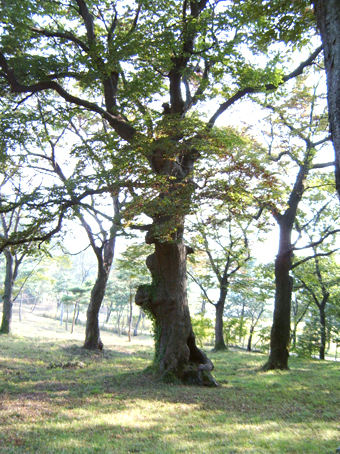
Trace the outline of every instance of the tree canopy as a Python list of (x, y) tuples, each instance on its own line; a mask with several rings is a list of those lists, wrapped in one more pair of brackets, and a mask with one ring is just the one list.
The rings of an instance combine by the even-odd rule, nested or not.
[[(281, 0), (270, 2), (244, 0), (215, 2), (205, 0), (117, 2), (85, 0), (24, 1), (19, 4), (4, 2), (0, 5), (0, 99), (2, 107), (2, 166), (8, 157), (35, 172), (48, 160), (57, 176), (62, 176), (56, 155), (63, 147), (67, 148), (72, 177), (51, 183), (39, 173), (34, 185), (21, 193), (18, 201), (9, 195), (3, 198), (2, 211), (10, 211), (17, 203), (28, 209), (28, 228), (19, 234), (2, 240), (1, 248), (38, 240), (43, 241), (62, 229), (65, 217), (79, 217), (81, 207), (99, 218), (94, 198), (101, 194), (124, 199), (117, 222), (111, 222), (112, 229), (103, 244), (104, 249), (117, 233), (129, 227), (147, 232), (146, 243), (154, 245), (154, 251), (145, 261), (152, 277), (152, 283), (138, 287), (136, 302), (154, 318), (157, 335), (155, 367), (161, 375), (174, 375), (183, 380), (212, 385), (216, 384), (211, 374), (214, 365), (197, 346), (191, 325), (186, 292), (186, 256), (194, 251), (184, 243), (185, 216), (195, 213), (199, 207), (218, 208), (226, 204), (234, 217), (248, 205), (260, 210), (272, 205), (277, 181), (263, 157), (263, 149), (255, 138), (228, 120), (229, 125), (219, 126), (235, 104), (254, 95), (266, 104), (268, 94), (276, 91), (300, 75), (315, 62), (322, 49), (317, 41), (314, 15), (308, 1), (289, 2)], [(107, 276), (91, 298), (100, 307), (107, 280)], [(113, 256), (102, 261), (107, 275)], [(36, 149), (50, 146), (49, 155)], [(315, 143), (308, 142), (309, 149), (315, 148)], [(106, 222), (114, 219), (104, 215)]]

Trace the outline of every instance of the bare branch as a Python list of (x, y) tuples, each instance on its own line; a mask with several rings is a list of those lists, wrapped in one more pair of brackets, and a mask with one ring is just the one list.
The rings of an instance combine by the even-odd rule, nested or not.
[(209, 297), (205, 289), (202, 284), (201, 284), (199, 280), (197, 280), (188, 270), (187, 273), (190, 278), (191, 278), (194, 283), (196, 283), (204, 294), (204, 295), (207, 299), (208, 302), (213, 305), (216, 306), (216, 305)]
[(295, 250), (302, 250), (310, 248), (313, 248), (318, 245), (322, 243), (328, 236), (333, 235), (339, 232), (340, 232), (340, 229), (334, 229), (336, 230), (329, 231), (322, 237), (317, 241), (311, 243), (305, 246), (301, 247), (295, 247), (290, 249), (289, 252), (293, 252)]
[(293, 264), (290, 269), (292, 270), (293, 269), (310, 260), (315, 258), (316, 257), (322, 257), (329, 256), (336, 252), (336, 251), (340, 250), (340, 248), (337, 248), (337, 249), (330, 251), (326, 253), (320, 253), (310, 256), (306, 257), (302, 260)]
[(282, 81), (278, 85), (270, 84), (266, 84), (263, 88), (249, 87), (240, 90), (220, 106), (215, 113), (210, 119), (208, 123), (211, 128), (214, 125), (218, 117), (222, 114), (232, 105), (240, 99), (249, 94), (257, 92), (265, 91), (276, 90), (282, 85), (289, 80), (298, 76), (302, 74), (304, 69), (309, 66), (312, 65), (315, 59), (320, 53), (322, 50), (322, 46), (319, 46), (311, 55), (307, 60), (303, 62), (293, 71), (287, 75), (282, 77)]
[(311, 168), (312, 170), (317, 169), (325, 168), (328, 167), (335, 166), (335, 161), (331, 162), (328, 162), (324, 163), (314, 164)]

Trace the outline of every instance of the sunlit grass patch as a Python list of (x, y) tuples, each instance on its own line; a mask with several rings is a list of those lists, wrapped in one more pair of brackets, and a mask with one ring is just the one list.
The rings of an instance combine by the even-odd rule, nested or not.
[[(206, 454), (218, 453), (229, 454), (331, 454), (340, 444), (340, 392), (338, 363), (310, 361), (290, 358), (290, 371), (262, 373), (260, 368), (266, 359), (264, 355), (239, 351), (208, 353), (215, 365), (214, 374), (222, 386), (216, 389), (166, 384), (159, 381), (146, 369), (154, 356), (150, 338), (133, 338), (131, 345), (126, 338), (104, 333), (103, 337), (106, 348), (101, 352), (86, 352), (81, 347), (83, 338), (80, 332), (72, 339), (69, 333), (59, 333), (57, 339), (53, 337), (53, 326), (59, 324), (55, 321), (47, 321), (48, 332), (41, 338), (33, 335), (22, 337), (17, 325), (15, 335), (0, 336), (0, 454), (60, 454), (124, 453), (165, 454), (189, 453)], [(37, 317), (29, 323), (42, 323)], [(65, 362), (75, 366), (63, 368)], [(76, 367), (79, 360), (85, 367)]]

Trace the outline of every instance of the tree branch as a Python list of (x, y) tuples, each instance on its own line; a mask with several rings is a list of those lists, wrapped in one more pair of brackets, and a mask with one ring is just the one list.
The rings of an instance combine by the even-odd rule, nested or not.
[(292, 269), (291, 270), (310, 260), (316, 257), (320, 257), (329, 256), (335, 252), (339, 250), (340, 250), (340, 248), (338, 248), (336, 249), (326, 253), (319, 253), (315, 255), (309, 256), (298, 262), (293, 264), (290, 269)]
[(315, 59), (320, 53), (322, 50), (322, 46), (319, 46), (311, 55), (307, 60), (303, 62), (293, 71), (289, 74), (282, 77), (282, 81), (278, 85), (270, 84), (265, 84), (264, 89), (252, 87), (247, 87), (240, 90), (220, 106), (215, 113), (210, 119), (208, 123), (211, 128), (214, 125), (218, 117), (222, 114), (232, 105), (240, 99), (249, 94), (262, 91), (276, 90), (277, 89), (286, 82), (295, 77), (302, 74), (304, 69), (308, 66), (312, 65)]
[(94, 23), (93, 17), (90, 13), (86, 4), (85, 0), (76, 0), (77, 3), (79, 8), (79, 13), (82, 17), (84, 21), (87, 32), (87, 36), (90, 42), (95, 40)]
[(305, 246), (301, 247), (295, 247), (290, 249), (289, 252), (292, 252), (296, 250), (302, 250), (315, 247), (316, 246), (322, 243), (328, 236), (333, 235), (336, 233), (340, 232), (340, 229), (336, 229), (326, 233), (326, 234), (317, 241), (311, 243)]
[(62, 226), (62, 222), (67, 209), (61, 207), (59, 215), (57, 226), (49, 232), (40, 236), (35, 236), (28, 238), (10, 239), (6, 239), (6, 241), (1, 244), (0, 245), (0, 254), (6, 247), (11, 246), (20, 245), (32, 242), (38, 242), (42, 243), (49, 239), (61, 230)]
[(120, 117), (114, 115), (103, 109), (96, 104), (72, 95), (65, 90), (61, 85), (54, 81), (44, 81), (31, 85), (22, 85), (16, 78), (13, 70), (9, 67), (6, 59), (3, 53), (0, 51), (0, 65), (5, 74), (13, 92), (16, 93), (36, 93), (50, 89), (55, 91), (66, 101), (77, 105), (99, 114), (106, 119), (119, 136), (128, 142), (131, 142), (137, 131), (123, 119)]
[(64, 32), (50, 31), (40, 28), (32, 27), (31, 30), (36, 33), (38, 33), (44, 36), (49, 37), (55, 37), (71, 41), (78, 46), (83, 50), (87, 52), (91, 49), (79, 39), (71, 33), (69, 32)]
[(203, 286), (202, 285), (188, 270), (187, 272), (188, 276), (191, 278), (194, 283), (196, 283), (204, 294), (207, 299), (208, 302), (213, 305), (215, 306), (217, 305), (213, 302), (212, 302)]

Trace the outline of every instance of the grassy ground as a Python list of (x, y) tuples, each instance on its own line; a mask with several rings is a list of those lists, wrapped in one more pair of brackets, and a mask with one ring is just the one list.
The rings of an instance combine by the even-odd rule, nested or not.
[(120, 338), (110, 333), (103, 333), (104, 351), (100, 353), (89, 353), (81, 349), (84, 327), (79, 327), (72, 336), (55, 321), (31, 315), (23, 323), (14, 323), (12, 336), (0, 336), (0, 453), (64, 454), (116, 453), (173, 454), (177, 453), (210, 454), (251, 454), (323, 454), (334, 453), (340, 442), (340, 363), (307, 362), (293, 357), (290, 361), (291, 371), (262, 373), (258, 367), (265, 362), (265, 356), (235, 351), (209, 355), (215, 363), (215, 376), (222, 385), (217, 389), (165, 384), (157, 381), (145, 369), (152, 359), (152, 346), (149, 338), (134, 338), (130, 345), (125, 337)]

